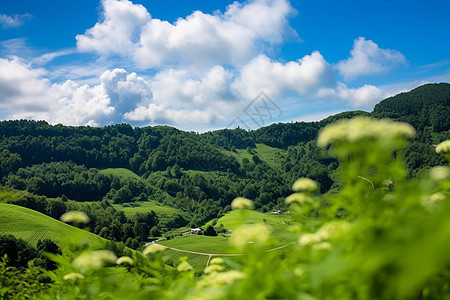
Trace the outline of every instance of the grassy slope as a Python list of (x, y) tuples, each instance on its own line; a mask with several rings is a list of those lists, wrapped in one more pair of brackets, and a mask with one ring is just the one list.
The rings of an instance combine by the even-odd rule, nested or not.
[[(228, 238), (220, 236), (216, 237), (212, 237), (199, 235), (187, 235), (182, 237), (179, 237), (166, 241), (159, 242), (163, 245), (178, 249), (213, 254), (222, 254), (231, 253), (228, 244)], [(172, 260), (176, 261), (182, 257), (187, 257), (189, 262), (196, 270), (201, 271), (205, 268), (209, 257), (205, 255), (201, 255), (176, 251), (172, 250), (168, 250), (167, 252), (170, 256)]]
[(124, 212), (127, 217), (131, 217), (137, 213), (145, 213), (153, 211), (159, 216), (163, 215), (168, 216), (172, 216), (177, 214), (180, 215), (185, 215), (185, 213), (178, 209), (166, 206), (161, 206), (158, 202), (154, 201), (138, 201), (133, 204), (140, 205), (135, 207), (124, 207), (119, 204), (112, 204), (115, 209), (124, 211)]
[(98, 172), (105, 175), (114, 175), (120, 177), (129, 178), (133, 179), (142, 180), (142, 178), (138, 175), (133, 172), (132, 171), (125, 168), (109, 168), (101, 170)]
[(228, 238), (221, 236), (214, 237), (199, 235), (188, 235), (176, 238), (166, 241), (162, 241), (161, 244), (171, 247), (179, 249), (200, 252), (206, 253), (215, 254), (231, 253), (228, 246)]
[(290, 219), (288, 215), (283, 214), (277, 215), (266, 213), (262, 213), (257, 211), (239, 210), (231, 211), (217, 221), (217, 225), (223, 224), (226, 229), (230, 229), (232, 230), (239, 226), (242, 222), (242, 218), (245, 218), (245, 223), (248, 224), (261, 223), (265, 222), (270, 225), (276, 229), (283, 230), (286, 226)]
[(48, 238), (58, 243), (65, 238), (76, 236), (82, 236), (90, 243), (97, 245), (101, 244), (104, 240), (96, 235), (63, 223), (33, 210), (15, 205), (0, 203), (0, 234), (11, 234), (26, 241), (31, 244), (36, 245), (38, 240)]
[[(278, 168), (279, 166), (278, 158), (277, 160), (278, 153), (284, 153), (285, 150), (268, 146), (264, 144), (255, 144), (257, 148), (253, 149), (258, 156), (270, 166), (273, 168)], [(253, 154), (251, 154), (245, 149), (237, 149), (237, 152), (238, 153), (226, 150), (222, 150), (225, 154), (234, 156), (240, 163), (243, 158), (247, 158), (251, 162)]]
[[(244, 218), (246, 224), (260, 223), (264, 222), (272, 227), (274, 236), (278, 239), (281, 245), (288, 243), (292, 241), (284, 237), (284, 233), (290, 221), (289, 215), (276, 215), (266, 214), (255, 211), (232, 211), (218, 220), (217, 225), (223, 224), (226, 229), (235, 229), (241, 224)], [(166, 241), (159, 242), (166, 246), (178, 249), (213, 254), (219, 254), (236, 253), (229, 246), (227, 237), (220, 236), (214, 237), (191, 235), (182, 236)], [(209, 257), (207, 256), (180, 252), (169, 250), (168, 252), (174, 260), (184, 256), (188, 257), (188, 262), (198, 270), (203, 270)]]
[[(138, 213), (144, 213), (148, 212), (153, 211), (159, 216), (166, 216), (181, 215), (185, 216), (186, 214), (180, 210), (175, 208), (160, 205), (158, 202), (150, 200), (151, 201), (142, 201), (134, 202), (139, 206), (133, 207), (125, 207), (120, 204), (112, 204), (115, 209), (124, 211), (124, 212), (127, 217), (131, 217)], [(114, 175), (120, 177), (138, 180), (145, 180), (130, 170), (123, 168), (108, 168), (100, 171), (99, 172), (105, 175)]]

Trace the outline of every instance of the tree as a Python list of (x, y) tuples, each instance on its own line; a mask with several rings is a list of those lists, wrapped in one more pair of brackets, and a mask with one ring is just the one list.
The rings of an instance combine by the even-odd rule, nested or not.
[(150, 231), (150, 236), (154, 237), (158, 237), (161, 236), (161, 232), (159, 230), (156, 226), (153, 226)]
[(23, 240), (15, 237), (12, 235), (0, 235), (0, 257), (7, 255), (9, 261), (8, 262), (9, 265), (17, 267), (26, 267), (28, 262), (37, 256), (37, 251), (33, 248)]
[(182, 174), (183, 174), (179, 165), (177, 164), (176, 164), (172, 167), (171, 171), (171, 175), (176, 178), (178, 179), (181, 178)]
[(217, 232), (216, 231), (212, 225), (208, 225), (205, 230), (204, 233), (205, 236), (217, 236)]

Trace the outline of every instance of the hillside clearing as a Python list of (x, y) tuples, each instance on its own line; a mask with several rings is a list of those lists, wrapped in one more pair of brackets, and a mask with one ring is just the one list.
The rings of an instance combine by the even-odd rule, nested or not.
[(24, 239), (27, 242), (35, 246), (40, 239), (50, 239), (57, 243), (63, 241), (64, 239), (76, 236), (80, 236), (89, 243), (96, 246), (103, 244), (105, 240), (91, 233), (71, 226), (33, 210), (15, 205), (0, 203), (0, 234), (11, 234), (18, 238)]

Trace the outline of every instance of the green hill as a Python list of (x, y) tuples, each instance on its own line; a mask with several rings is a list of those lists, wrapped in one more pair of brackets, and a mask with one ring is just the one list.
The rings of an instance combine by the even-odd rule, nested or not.
[(128, 169), (124, 168), (107, 168), (99, 171), (100, 174), (106, 175), (110, 175), (123, 178), (128, 179), (142, 180), (142, 178), (138, 175), (132, 171)]
[[(177, 249), (178, 250), (168, 250), (168, 254), (175, 260), (184, 256), (188, 257), (188, 262), (198, 270), (203, 270), (208, 260), (209, 256), (213, 257), (220, 256), (220, 254), (239, 255), (234, 249), (230, 248), (228, 241), (230, 236), (229, 234), (223, 235), (219, 235), (215, 237), (199, 235), (189, 235), (174, 238), (174, 239), (158, 242), (165, 246)], [(273, 235), (279, 242), (280, 246), (292, 242), (291, 236), (287, 238), (285, 233), (291, 218), (285, 214), (266, 214), (255, 211), (231, 211), (217, 221), (217, 227), (223, 225), (225, 229), (234, 230), (243, 223), (248, 224), (264, 223), (270, 226), (273, 231)], [(228, 257), (230, 260), (233, 256)], [(189, 253), (191, 252), (199, 252), (197, 253)]]
[(93, 234), (56, 220), (33, 210), (15, 205), (0, 203), (0, 234), (11, 234), (18, 238), (20, 238), (35, 246), (39, 239), (50, 239), (58, 243), (62, 241), (63, 239), (75, 236), (81, 236), (88, 242), (94, 245), (101, 245), (105, 240)]
[[(182, 227), (197, 227), (225, 215), (224, 226), (233, 228), (233, 214), (226, 215), (231, 209), (231, 203), (235, 197), (242, 196), (254, 201), (256, 210), (263, 212), (287, 209), (284, 199), (292, 193), (292, 185), (299, 177), (307, 177), (319, 182), (322, 194), (339, 192), (340, 182), (335, 179), (339, 162), (316, 144), (317, 133), (326, 125), (337, 120), (362, 115), (378, 118), (388, 117), (410, 123), (417, 129), (417, 136), (410, 140), (403, 154), (409, 177), (419, 177), (432, 167), (445, 164), (444, 159), (435, 152), (434, 145), (450, 138), (450, 83), (424, 85), (408, 92), (381, 101), (371, 113), (360, 111), (344, 112), (317, 122), (295, 122), (274, 124), (249, 131), (242, 129), (226, 129), (203, 133), (188, 132), (165, 126), (132, 127), (126, 123), (102, 127), (51, 125), (43, 121), (0, 121), (0, 182), (7, 187), (50, 198), (28, 202), (26, 194), (22, 203), (33, 202), (33, 206), (24, 205), (57, 218), (67, 209), (83, 210), (90, 215), (93, 233), (137, 247), (146, 242), (150, 230), (154, 228), (154, 235), (178, 232), (173, 230)], [(272, 223), (271, 214), (254, 217)], [(272, 224), (282, 232), (282, 223)], [(146, 214), (152, 210), (156, 214)]]

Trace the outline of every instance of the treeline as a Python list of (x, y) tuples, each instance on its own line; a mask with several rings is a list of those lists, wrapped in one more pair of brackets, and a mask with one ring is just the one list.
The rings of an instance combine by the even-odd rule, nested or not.
[(100, 201), (106, 196), (115, 203), (120, 203), (141, 200), (147, 200), (147, 195), (153, 194), (150, 185), (145, 185), (142, 181), (111, 175), (104, 175), (94, 168), (88, 168), (83, 165), (78, 165), (72, 162), (52, 162), (50, 163), (44, 163), (22, 168), (13, 174), (9, 174), (4, 180), (7, 185), (13, 188), (21, 190), (27, 190), (32, 193), (39, 195), (45, 195), (49, 197), (60, 197), (64, 196), (70, 199), (80, 201)]
[[(41, 267), (47, 270), (53, 270), (57, 268), (57, 264), (53, 261), (49, 259), (46, 253), (58, 254), (62, 254), (62, 252), (58, 245), (49, 239), (38, 240), (36, 248), (25, 241), (12, 235), (0, 235), (0, 260), (4, 259), (6, 254), (7, 260), (7, 266), (17, 268), (21, 271), (28, 267), (29, 262), (32, 260), (33, 266)], [(41, 278), (41, 279), (49, 282), (50, 278)]]
[(58, 220), (66, 212), (75, 210), (84, 212), (89, 217), (90, 221), (85, 225), (94, 233), (104, 238), (118, 242), (122, 242), (126, 246), (135, 249), (141, 246), (148, 240), (150, 236), (159, 237), (170, 229), (184, 226), (190, 221), (181, 215), (165, 216), (158, 215), (151, 211), (144, 213), (136, 213), (133, 217), (127, 218), (123, 211), (116, 210), (109, 201), (104, 200), (95, 202), (80, 202), (68, 200), (66, 197), (58, 198), (48, 198), (44, 196), (38, 196), (25, 191), (18, 191), (10, 188), (0, 187), (2, 202), (18, 205), (29, 208), (42, 213)]
[[(0, 183), (11, 187), (50, 197), (58, 197), (81, 201), (108, 201), (112, 203), (122, 203), (151, 199), (182, 210), (191, 214), (191, 224), (197, 224), (226, 212), (233, 197), (241, 195), (254, 200), (256, 208), (265, 211), (282, 207), (282, 199), (289, 194), (291, 184), (299, 177), (308, 177), (320, 182), (322, 192), (339, 190), (339, 183), (334, 180), (334, 172), (338, 166), (337, 161), (318, 149), (315, 142), (318, 132), (326, 125), (340, 119), (363, 115), (379, 118), (387, 117), (411, 123), (419, 132), (403, 153), (410, 177), (420, 176), (423, 171), (431, 166), (443, 164), (442, 158), (435, 154), (433, 145), (450, 137), (450, 115), (449, 110), (450, 84), (430, 84), (387, 99), (379, 103), (372, 113), (358, 111), (341, 113), (318, 122), (298, 122), (283, 124), (275, 124), (252, 131), (240, 129), (227, 129), (204, 133), (186, 132), (165, 126), (134, 128), (124, 123), (100, 128), (86, 126), (76, 127), (49, 124), (43, 121), (29, 121), (21, 120), (0, 122)], [(144, 180), (130, 180), (102, 174), (100, 168), (127, 168), (140, 175)], [(263, 144), (280, 149), (273, 163), (269, 164), (261, 158), (255, 150), (256, 144)]]

